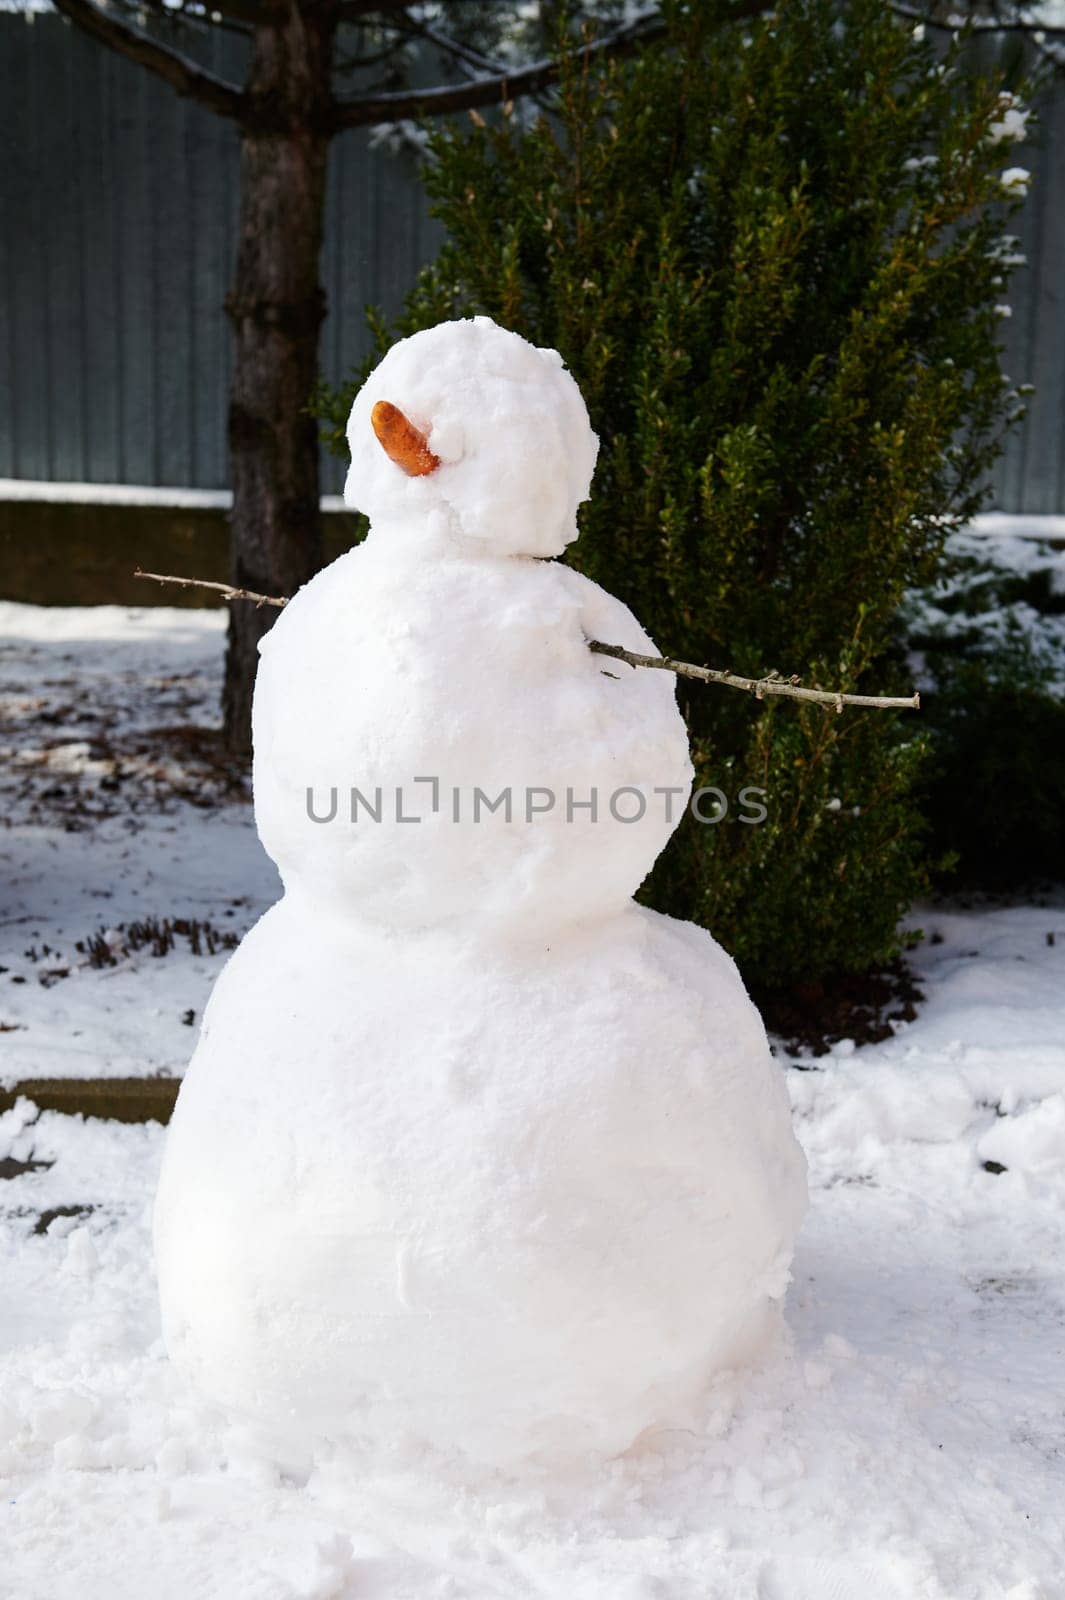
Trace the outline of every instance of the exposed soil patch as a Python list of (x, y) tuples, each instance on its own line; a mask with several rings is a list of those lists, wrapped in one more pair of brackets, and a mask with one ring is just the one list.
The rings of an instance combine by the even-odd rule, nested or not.
[(235, 949), (240, 937), (232, 930), (221, 930), (209, 921), (179, 918), (152, 918), (108, 929), (100, 928), (85, 939), (77, 941), (75, 949), (87, 957), (88, 965), (95, 968), (115, 967), (121, 959), (146, 948), (153, 957), (162, 958), (175, 949), (178, 941), (185, 943), (193, 956)]
[(140, 815), (169, 811), (182, 802), (205, 810), (250, 798), (250, 770), (226, 751), (218, 723), (215, 685), (202, 669), (142, 672), (116, 664), (110, 671), (106, 655), (82, 673), (65, 670), (66, 661), (33, 646), (0, 645), (0, 759), (2, 767), (0, 827), (22, 822), (79, 833), (120, 815), (135, 829)]
[(33, 1229), (34, 1235), (43, 1235), (47, 1233), (53, 1222), (61, 1218), (77, 1218), (90, 1216), (95, 1208), (91, 1204), (77, 1205), (68, 1204), (49, 1208), (40, 1213)]
[(789, 1053), (809, 1053), (822, 1057), (840, 1040), (851, 1039), (858, 1045), (873, 1044), (892, 1036), (895, 1022), (915, 1020), (917, 1005), (924, 997), (909, 966), (901, 958), (885, 969), (862, 975), (847, 974), (777, 992), (754, 992), (753, 998), (760, 1009), (769, 1032), (781, 1041)]
[(31, 1159), (23, 1161), (10, 1156), (0, 1159), (0, 1180), (10, 1180), (36, 1171), (49, 1169), (53, 1162)]

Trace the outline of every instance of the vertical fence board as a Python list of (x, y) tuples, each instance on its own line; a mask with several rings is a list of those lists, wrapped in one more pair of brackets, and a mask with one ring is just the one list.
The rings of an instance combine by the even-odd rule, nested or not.
[(995, 502), (1005, 508), (1037, 513), (1060, 511), (1062, 506), (1057, 457), (1060, 452), (1063, 416), (1062, 369), (1065, 364), (1065, 305), (1059, 288), (1060, 266), (1065, 240), (1065, 124), (1061, 95), (1042, 103), (1037, 147), (1002, 146), (1003, 166), (1023, 165), (1034, 174), (1030, 194), (1013, 223), (1026, 264), (1015, 272), (1007, 297), (1013, 313), (1003, 330), (1003, 368), (1014, 383), (1035, 383), (1037, 392), (1028, 403), (1029, 414), (1024, 424), (1010, 434), (995, 476)]
[(119, 223), (119, 257), (111, 266), (119, 277), (123, 326), (121, 365), (116, 377), (123, 394), (123, 482), (157, 484), (154, 444), (154, 254), (152, 248), (154, 221), (151, 170), (155, 149), (148, 149), (151, 103), (157, 90), (144, 72), (131, 79), (124, 62), (117, 62), (116, 83), (119, 93), (112, 181), (117, 184), (121, 200)]
[(83, 359), (85, 371), (85, 459), (80, 476), (96, 475), (103, 481), (119, 481), (121, 469), (121, 389), (114, 381), (97, 381), (96, 375), (112, 373), (118, 369), (120, 345), (118, 278), (115, 270), (116, 186), (112, 180), (112, 141), (110, 135), (115, 92), (113, 60), (108, 52), (97, 50), (85, 52), (85, 81), (79, 137), (83, 141), (80, 204), (81, 257), (83, 276)]
[(1034, 303), (1035, 346), (1026, 378), (1036, 386), (1036, 395), (1027, 424), (1025, 490), (1031, 511), (1056, 512), (1062, 510), (1065, 487), (1062, 458), (1065, 448), (1065, 222), (1065, 95), (1059, 93), (1045, 104), (1043, 116), (1044, 158), (1036, 174), (1042, 229), (1029, 292)]
[(77, 52), (67, 51), (48, 74), (43, 54), (35, 50), (31, 58), (42, 160), (59, 174), (57, 189), (42, 204), (38, 214), (45, 259), (46, 317), (50, 387), (47, 410), (50, 436), (49, 455), (51, 476), (60, 479), (80, 479), (84, 463), (82, 390), (85, 376), (81, 358), (82, 310), (80, 288), (79, 152), (75, 115), (75, 97), (80, 80)]
[[(188, 102), (170, 94), (158, 108), (153, 190), (153, 267), (156, 364), (154, 373), (155, 469), (159, 482), (180, 485), (194, 481), (191, 410), (193, 365), (195, 356), (192, 328), (193, 282), (198, 238), (191, 192), (187, 134), (190, 121)], [(171, 269), (175, 252), (183, 255), (185, 271), (181, 277)]]
[(2, 53), (5, 75), (3, 105), (10, 120), (3, 143), (11, 158), (4, 163), (5, 194), (2, 215), (10, 220), (9, 234), (12, 264), (10, 318), (15, 390), (13, 437), (4, 444), (4, 460), (17, 475), (44, 478), (51, 477), (48, 422), (49, 380), (45, 285), (46, 260), (39, 173), (43, 164), (38, 146), (41, 116), (33, 73), (33, 54), (40, 46), (39, 20), (31, 23), (18, 19), (15, 27), (5, 20), (11, 43)]
[[(3, 298), (0, 314), (0, 439), (8, 460), (13, 462), (16, 448), (16, 405), (15, 386), (17, 369), (15, 353), (14, 320), (15, 299), (14, 256), (16, 251), (13, 214), (9, 209), (5, 215), (0, 215), (0, 294)], [(10, 171), (17, 156), (9, 128), (0, 128), (0, 166)], [(9, 208), (14, 199), (10, 189), (7, 198)]]

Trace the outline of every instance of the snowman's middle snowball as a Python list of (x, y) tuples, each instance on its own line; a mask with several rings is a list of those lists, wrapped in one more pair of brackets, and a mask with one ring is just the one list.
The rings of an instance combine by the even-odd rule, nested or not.
[[(625, 606), (559, 563), (443, 553), (431, 558), (375, 526), (365, 543), (336, 562), (288, 606), (263, 642), (254, 705), (254, 793), (259, 832), (289, 888), (334, 911), (374, 925), (409, 928), (450, 925), (461, 933), (533, 937), (622, 907), (641, 884), (683, 813), (692, 777), (685, 730), (669, 674), (618, 667), (588, 650), (588, 638), (605, 638), (645, 654), (655, 648)], [(511, 811), (488, 808), (509, 790)]]

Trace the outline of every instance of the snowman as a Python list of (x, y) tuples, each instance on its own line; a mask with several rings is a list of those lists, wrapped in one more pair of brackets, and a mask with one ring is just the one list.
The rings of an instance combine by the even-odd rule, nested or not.
[(354, 400), (347, 501), (370, 514), (369, 537), (301, 589), (263, 642), (253, 709), (257, 829), (281, 873), (285, 893), (249, 933), (217, 981), (171, 1125), (156, 1206), (155, 1235), (165, 1340), (172, 1359), (199, 1388), (293, 1459), (344, 1446), (384, 1457), (513, 1470), (622, 1453), (650, 1429), (691, 1425), (714, 1377), (762, 1355), (776, 1333), (807, 1188), (780, 1075), (733, 962), (706, 931), (635, 905), (632, 897), (679, 820), (693, 777), (671, 677), (611, 663), (587, 648), (597, 638), (649, 655), (655, 647), (626, 607), (555, 558), (573, 538), (598, 451), (583, 402), (560, 358), (481, 317), (439, 325), (393, 346)]

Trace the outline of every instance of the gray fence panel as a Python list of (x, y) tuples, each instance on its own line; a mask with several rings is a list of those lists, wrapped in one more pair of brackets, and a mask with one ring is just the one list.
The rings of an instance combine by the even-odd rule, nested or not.
[[(56, 16), (0, 13), (0, 277), (4, 324), (0, 329), (0, 476), (217, 488), (226, 484), (225, 416), (231, 354), (222, 303), (230, 285), (237, 209), (237, 134), (231, 125), (178, 98), (148, 74), (91, 42)], [(1003, 324), (1004, 361), (1011, 378), (1038, 386), (1026, 425), (1011, 436), (995, 478), (995, 502), (1005, 510), (1065, 513), (1065, 82), (1059, 81), (1040, 107), (1041, 126), (1036, 146), (1003, 146), (1003, 165), (1023, 164), (1034, 172), (1033, 192), (1016, 225), (1029, 265), (1016, 274), (1009, 297), (1014, 315)], [(370, 301), (393, 311), (438, 243), (412, 159), (373, 148), (363, 132), (334, 140), (330, 168), (322, 271), (329, 307), (322, 337), (322, 370), (332, 382), (348, 374), (369, 348), (362, 308)], [(218, 30), (203, 41), (202, 56), (216, 72), (242, 79), (244, 44)], [(325, 488), (340, 488), (343, 466), (325, 459)]]
[(24, 463), (38, 476), (51, 477), (48, 416), (49, 363), (46, 312), (45, 242), (41, 218), (44, 196), (33, 169), (34, 150), (26, 147), (27, 132), (40, 120), (32, 56), (33, 37), (27, 24), (4, 20), (4, 99), (11, 128), (0, 147), (0, 164), (7, 175), (2, 222), (8, 241), (5, 305), (9, 321), (9, 365), (3, 379), (12, 397), (11, 468), (16, 475), (31, 476)]
[[(238, 138), (232, 125), (179, 98), (148, 74), (98, 46), (56, 16), (0, 14), (0, 277), (4, 322), (0, 338), (0, 477), (218, 488), (227, 484), (225, 428), (231, 350), (223, 303), (230, 286), (237, 218)], [(369, 349), (362, 308), (371, 301), (395, 310), (440, 237), (427, 212), (414, 158), (373, 148), (361, 131), (333, 141), (322, 273), (330, 308), (322, 335), (323, 372), (333, 381), (347, 375)], [(218, 31), (204, 40), (201, 54), (214, 71), (241, 80), (243, 44)], [(344, 467), (325, 458), (325, 488), (340, 489)]]
[[(87, 61), (83, 87), (84, 127), (100, 129), (83, 167), (79, 192), (81, 240), (83, 330), (82, 335), (82, 365), (86, 375), (117, 372), (120, 335), (119, 275), (112, 269), (116, 247), (115, 194), (108, 180), (113, 148), (111, 107), (114, 100), (114, 74), (110, 54), (99, 50), (94, 61)], [(79, 471), (91, 461), (103, 481), (121, 482), (122, 456), (122, 395), (119, 383), (102, 381), (86, 386), (92, 392), (85, 408), (85, 445)]]
[[(1018, 273), (1010, 298), (1015, 308), (1006, 342), (1006, 370), (1014, 377), (1036, 385), (1028, 419), (1009, 444), (1000, 481), (1004, 508), (1047, 513), (1065, 511), (1065, 188), (1065, 84), (1059, 83), (1056, 94), (1045, 97), (1040, 107), (1039, 145), (1016, 152), (1016, 159), (1033, 171), (1034, 186), (1021, 215), (1020, 239), (1029, 265)], [(1013, 322), (1019, 323), (1013, 338)]]

